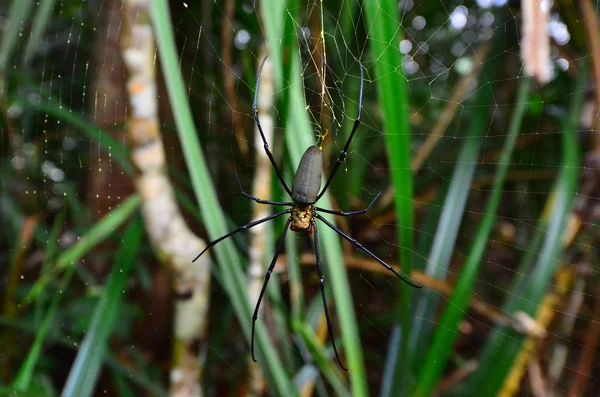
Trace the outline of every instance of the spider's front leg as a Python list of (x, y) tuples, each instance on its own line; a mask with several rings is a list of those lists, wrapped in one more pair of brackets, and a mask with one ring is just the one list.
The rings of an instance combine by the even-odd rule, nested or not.
[(240, 191), (243, 196), (252, 200), (260, 204), (277, 205), (285, 205), (290, 206), (294, 203), (290, 202), (279, 202), (275, 201), (265, 200), (252, 196), (244, 191), (241, 182), (237, 173), (235, 170), (235, 174), (236, 178)]
[(325, 291), (324, 276), (322, 270), (320, 254), (319, 247), (317, 223), (313, 220), (311, 222), (314, 229), (314, 242), (316, 259), (316, 263), (318, 274), (320, 286), (321, 294), (323, 302), (327, 325), (329, 334), (333, 349), (340, 367), (346, 371), (349, 370), (343, 365), (338, 353), (335, 343), (333, 332), (331, 324), (330, 316), (327, 303)]
[(261, 126), (260, 121), (259, 114), (257, 108), (257, 97), (261, 74), (265, 63), (268, 57), (265, 56), (259, 68), (257, 76), (252, 111), (255, 121), (256, 125), (258, 129), (262, 140), (264, 144), (264, 149), (276, 173), (281, 184), (288, 194), (292, 197), (292, 193), (287, 185), (279, 168), (276, 163), (272, 153), (271, 152), (267, 141)]
[(348, 154), (349, 147), (356, 131), (361, 121), (362, 104), (363, 94), (363, 82), (364, 84), (363, 65), (359, 61), (360, 71), (360, 89), (359, 93), (358, 114), (351, 131), (349, 137), (336, 162), (332, 170), (330, 175), (321, 191), (317, 196), (315, 201), (318, 201), (325, 193), (327, 189), (338, 169)]

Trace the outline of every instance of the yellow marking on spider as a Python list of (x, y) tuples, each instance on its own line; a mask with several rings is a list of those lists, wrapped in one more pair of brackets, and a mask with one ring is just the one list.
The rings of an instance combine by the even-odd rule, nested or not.
[(321, 140), (321, 142), (319, 148), (322, 152), (324, 140), (327, 135), (329, 134), (329, 130), (327, 129), (325, 129), (325, 134), (319, 134), (318, 136)]

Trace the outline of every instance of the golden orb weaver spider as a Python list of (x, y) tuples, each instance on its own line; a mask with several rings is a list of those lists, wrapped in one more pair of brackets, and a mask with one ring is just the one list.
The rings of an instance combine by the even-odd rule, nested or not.
[(313, 234), (317, 269), (328, 330), (333, 348), (339, 365), (347, 371), (340, 358), (334, 340), (324, 286), (324, 278), (321, 264), (318, 237), (318, 228), (315, 220), (319, 220), (347, 240), (354, 246), (378, 262), (405, 282), (413, 287), (422, 288), (419, 284), (406, 275), (399, 273), (353, 238), (339, 229), (319, 214), (321, 212), (341, 216), (350, 216), (366, 213), (381, 194), (380, 191), (367, 208), (357, 211), (346, 212), (320, 208), (315, 205), (326, 191), (339, 167), (347, 156), (350, 144), (361, 120), (363, 89), (363, 67), (360, 61), (360, 85), (358, 109), (358, 114), (348, 139), (323, 188), (319, 191), (322, 180), (322, 153), (318, 145), (311, 146), (304, 152), (294, 177), (291, 190), (287, 185), (273, 157), (261, 126), (257, 109), (257, 95), (262, 69), (268, 57), (265, 57), (260, 66), (257, 77), (252, 110), (256, 124), (264, 144), (264, 149), (278, 177), (280, 183), (291, 198), (292, 202), (279, 202), (261, 199), (245, 193), (236, 172), (236, 178), (242, 195), (260, 204), (290, 206), (290, 208), (258, 220), (249, 223), (209, 243), (206, 247), (193, 261), (197, 260), (207, 250), (221, 241), (237, 233), (286, 214), (290, 215), (287, 220), (283, 231), (277, 242), (274, 256), (266, 273), (265, 278), (252, 318), (251, 350), (252, 358), (256, 363), (254, 352), (254, 332), (260, 304), (279, 255), (283, 247), (285, 237), (288, 229), (297, 232), (304, 232), (308, 234)]

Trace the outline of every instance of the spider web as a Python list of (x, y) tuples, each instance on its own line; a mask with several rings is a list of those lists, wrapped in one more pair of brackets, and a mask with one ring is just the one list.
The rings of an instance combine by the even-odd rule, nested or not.
[[(446, 265), (429, 262), (430, 251), (415, 249), (415, 265), (425, 271), (443, 277), (451, 286), (459, 281), (461, 266), (475, 237), (491, 187), (491, 176), (497, 166), (516, 95), (496, 91), (490, 104), (477, 103), (477, 92), (491, 86), (517, 86), (523, 77), (519, 51), (522, 19), (519, 9), (508, 11), (505, 1), (478, 1), (476, 5), (459, 2), (418, 2), (399, 1), (400, 18), (405, 28), (402, 41), (387, 43), (404, 54), (401, 69), (409, 91), (412, 151), (415, 157), (432, 132), (441, 136), (417, 174), (414, 199), (417, 216), (413, 231), (419, 247), (432, 239), (438, 221), (453, 170), (459, 165), (458, 152), (467, 139), (481, 139), (481, 147), (474, 169), (475, 174), (456, 237), (441, 244), (441, 250), (450, 250)], [(389, 262), (397, 262), (399, 247), (397, 241), (398, 224), (393, 204), (395, 194), (388, 175), (392, 172), (385, 157), (385, 134), (395, 134), (383, 129), (376, 96), (377, 77), (372, 66), (378, 61), (366, 41), (374, 27), (367, 24), (362, 4), (344, 0), (338, 8), (328, 9), (318, 2), (309, 2), (298, 9), (291, 9), (295, 39), (301, 61), (306, 108), (315, 142), (323, 142), (326, 161), (333, 161), (345, 143), (348, 130), (356, 116), (358, 60), (365, 66), (365, 87), (361, 126), (353, 141), (349, 158), (330, 190), (342, 209), (363, 209), (378, 190), (384, 191), (380, 204), (363, 219), (349, 221), (346, 228)], [(540, 251), (530, 251), (527, 242), (536, 231), (548, 234), (539, 224), (541, 207), (534, 204), (549, 196), (560, 165), (555, 156), (544, 156), (546, 143), (559, 140), (560, 128), (549, 128), (547, 119), (558, 106), (567, 111), (566, 99), (577, 93), (566, 89), (551, 95), (536, 85), (527, 100), (540, 109), (528, 111), (526, 125), (517, 140), (524, 146), (511, 160), (509, 175), (501, 196), (509, 200), (500, 206), (494, 218), (494, 228), (475, 283), (475, 296), (502, 318), (515, 316), (502, 305), (508, 297), (519, 300), (511, 288), (511, 281), (520, 276), (524, 286), (531, 281), (532, 273), (521, 273), (518, 263), (528, 252), (540, 258)], [(543, 362), (543, 375), (559, 393), (566, 393), (572, 385), (564, 380), (578, 373), (578, 361), (585, 348), (573, 333), (579, 327), (586, 330), (596, 320), (574, 303), (583, 296), (588, 305), (596, 298), (592, 287), (576, 287), (574, 283), (563, 291), (565, 304), (549, 306), (554, 318), (544, 343), (531, 349), (536, 362)], [(382, 371), (387, 345), (373, 341), (391, 336), (392, 324), (400, 321), (388, 297), (398, 292), (394, 280), (357, 270), (349, 273), (358, 319), (366, 324), (359, 334), (369, 365)], [(238, 78), (233, 102), (219, 86), (220, 74), (213, 75), (207, 135), (229, 135), (230, 160), (234, 167), (253, 168), (252, 162), (240, 161), (236, 150), (241, 137), (218, 121), (225, 114), (242, 116), (245, 124), (253, 122), (247, 110), (240, 110), (238, 99), (247, 89), (252, 93), (253, 84), (245, 81), (242, 64), (223, 65), (219, 47), (205, 37), (213, 51), (211, 55), (223, 73), (232, 73)], [(226, 17), (223, 22), (233, 26), (235, 50), (248, 53), (252, 64), (257, 65), (261, 57), (255, 47), (268, 22), (261, 20), (258, 6), (242, 5), (248, 19), (228, 18), (216, 2), (205, 15)], [(483, 337), (491, 334), (497, 323), (490, 317), (468, 310), (454, 354), (457, 360), (485, 361)], [(583, 60), (570, 58), (564, 50), (570, 43), (570, 34), (560, 14), (567, 11), (558, 7), (552, 10), (548, 31), (552, 41), (550, 84), (560, 85), (560, 77)], [(504, 35), (511, 44), (503, 52), (505, 62), (512, 65), (491, 79), (481, 71), (486, 62), (497, 61), (482, 54), (494, 35)], [(421, 317), (418, 296), (410, 306), (419, 320), (435, 329), (440, 313), (449, 302), (447, 293), (432, 288), (440, 303), (438, 310)], [(581, 270), (590, 267), (572, 259), (576, 252), (592, 248), (588, 241), (575, 241), (569, 255), (549, 258)], [(475, 112), (488, 112), (488, 121), (478, 134), (466, 137), (465, 131)], [(561, 348), (572, 343), (581, 347), (572, 351), (558, 376), (551, 364), (561, 365), (557, 355)], [(275, 143), (284, 133), (282, 112), (275, 102), (271, 110), (275, 117)], [(599, 381), (590, 368), (584, 375), (595, 390)], [(346, 247), (346, 252), (360, 264), (364, 256)], [(457, 87), (473, 73), (477, 79), (469, 79), (461, 93)], [(198, 77), (193, 65), (189, 65), (190, 81)], [(197, 41), (187, 33), (180, 32), (188, 43)], [(560, 331), (575, 321), (567, 337)], [(444, 108), (453, 108), (452, 117), (444, 117)], [(552, 277), (549, 292), (557, 287), (558, 280)], [(318, 287), (313, 283), (312, 290), (318, 301)], [(266, 319), (267, 326), (276, 327), (276, 322)], [(305, 245), (300, 251), (310, 253), (311, 247)], [(259, 32), (249, 33), (258, 22)], [(230, 194), (238, 195), (233, 186)], [(201, 51), (188, 45), (190, 51)]]
[[(404, 54), (396, 70), (409, 89), (412, 157), (421, 159), (414, 180), (414, 267), (426, 287), (414, 293), (412, 301), (399, 303), (399, 284), (349, 245), (343, 248), (359, 331), (370, 387), (378, 391), (386, 368), (386, 356), (401, 319), (397, 308), (412, 311), (428, 342), (437, 329), (454, 287), (462, 281), (462, 270), (482, 219), (514, 108), (519, 104), (516, 93), (524, 75), (519, 54), (523, 20), (519, 6), (500, 0), (480, 0), (476, 2), (400, 0), (398, 10), (403, 27), (401, 40), (386, 43)], [(572, 83), (590, 57), (584, 27), (576, 8), (557, 1), (551, 8), (548, 32), (551, 38), (550, 79), (547, 85), (533, 84), (526, 101), (526, 115), (520, 131), (484, 255), (474, 280), (473, 303), (461, 311), (464, 315), (442, 383), (443, 391), (456, 391), (469, 382), (470, 366), (497, 365), (497, 356), (490, 358), (485, 344), (495, 332), (520, 338), (514, 327), (498, 328), (502, 323), (531, 324), (505, 306), (528, 298), (527, 286), (536, 282), (537, 271), (519, 266), (526, 259), (535, 264), (545, 253), (531, 243), (538, 233), (542, 242), (551, 232), (547, 226), (551, 196), (562, 193), (556, 181), (562, 169), (560, 121), (568, 116), (572, 98), (580, 94)], [(345, 0), (340, 3), (309, 1), (287, 10), (300, 63), (303, 98), (314, 142), (323, 146), (326, 177), (345, 142), (357, 114), (361, 62), (364, 67), (364, 92), (361, 124), (353, 139), (349, 155), (329, 189), (336, 208), (348, 211), (365, 208), (378, 191), (384, 192), (368, 213), (337, 224), (390, 264), (397, 265), (400, 250), (395, 188), (392, 183), (386, 136), (398, 132), (385, 130), (377, 89), (380, 78), (374, 70), (379, 59), (368, 44), (376, 29), (367, 22), (363, 1)], [(173, 25), (180, 50), (180, 70), (187, 84), (189, 100), (195, 110), (195, 122), (222, 206), (232, 226), (247, 223), (254, 213), (250, 204), (242, 201), (234, 174), (237, 169), (248, 192), (259, 166), (253, 153), (263, 151), (256, 142), (251, 108), (256, 74), (270, 21), (262, 20), (259, 2), (172, 2)], [(531, 354), (524, 392), (540, 390), (539, 382), (560, 395), (572, 391), (574, 377), (587, 380), (586, 395), (596, 395), (600, 389), (598, 347), (591, 348), (595, 362), (584, 366), (588, 340), (599, 319), (594, 309), (598, 304), (595, 219), (587, 208), (594, 205), (594, 189), (586, 189), (592, 166), (579, 161), (575, 196), (576, 210), (566, 212), (580, 216), (582, 231), (561, 254), (546, 259), (559, 264), (542, 302), (527, 302), (540, 311), (547, 310), (551, 319), (543, 336), (527, 349)], [(57, 212), (71, 196), (91, 204), (81, 227), (105, 207), (111, 209), (133, 190), (111, 152), (104, 155), (97, 140), (81, 135), (72, 124), (47, 116), (19, 127), (13, 137), (3, 134), (3, 152), (12, 152), (1, 163), (6, 169), (2, 190), (23, 198), (26, 208)], [(127, 113), (123, 91), (110, 98), (102, 86), (92, 86), (90, 69), (115, 68), (112, 76), (121, 77), (126, 72), (117, 68), (108, 35), (100, 57), (86, 43), (92, 40), (103, 4), (68, 1), (57, 3), (40, 48), (39, 61), (21, 75), (18, 61), (9, 62), (9, 91), (44, 99), (60, 99), (79, 115), (107, 128), (118, 129)], [(270, 145), (289, 182), (294, 172), (284, 141), (286, 112), (279, 101), (290, 84), (285, 80), (282, 87), (275, 86), (269, 112), (275, 124)], [(270, 298), (288, 304), (291, 287), (283, 263), (293, 260), (309, 263), (313, 248), (308, 240), (300, 237), (294, 259), (287, 250), (276, 280), (269, 285)], [(173, 159), (172, 178), (184, 187), (188, 182), (174, 123), (167, 114), (161, 121), (168, 158)], [(590, 90), (574, 132), (581, 157), (592, 150), (591, 133), (596, 116), (591, 86), (584, 87)], [(306, 265), (302, 270), (307, 307), (305, 316), (317, 324), (322, 312), (315, 267)], [(231, 351), (209, 348), (215, 369), (236, 370), (237, 384), (246, 381), (232, 358), (248, 351), (240, 336)], [(211, 298), (211, 322), (217, 323), (221, 312), (231, 312), (225, 293), (217, 288)], [(440, 237), (448, 205), (458, 205), (462, 216)], [(265, 271), (280, 224), (265, 229)], [(461, 149), (474, 139), (480, 143), (472, 163), (461, 162)], [(264, 313), (262, 320), (270, 333), (277, 334), (277, 314)], [(476, 114), (486, 114), (483, 128), (475, 134), (466, 134)], [(288, 201), (273, 174), (270, 199)], [(474, 174), (467, 190), (454, 173), (461, 167)], [(237, 246), (250, 251), (255, 235), (236, 237)], [(462, 186), (465, 194), (464, 208), (448, 198)], [(500, 63), (498, 77), (485, 75), (485, 66), (492, 61)], [(16, 120), (32, 110), (11, 106), (8, 115)], [(504, 36), (503, 50), (493, 56), (493, 37)], [(480, 91), (493, 90), (491, 103), (478, 103)], [(65, 245), (77, 239), (77, 231), (60, 236)], [(567, 28), (566, 15), (575, 20), (577, 33)], [(430, 151), (423, 150), (431, 136), (439, 137)], [(212, 386), (215, 391), (232, 390), (216, 382)], [(326, 277), (328, 290), (338, 280)], [(77, 187), (82, 180), (99, 186)], [(17, 45), (16, 53), (25, 54), (24, 44)], [(241, 334), (237, 328), (228, 330), (228, 335)], [(294, 340), (276, 342), (294, 347)], [(332, 316), (336, 317), (336, 301), (332, 301)], [(36, 2), (31, 8), (37, 12), (42, 5)], [(559, 302), (548, 303), (553, 295)]]

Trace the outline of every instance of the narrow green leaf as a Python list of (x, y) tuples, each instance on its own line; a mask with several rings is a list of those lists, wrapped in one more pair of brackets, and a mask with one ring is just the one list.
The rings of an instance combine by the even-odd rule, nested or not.
[(65, 182), (63, 186), (63, 192), (66, 200), (67, 205), (71, 211), (71, 216), (75, 224), (79, 229), (84, 228), (89, 225), (92, 219), (87, 206), (79, 199), (76, 187), (78, 185), (74, 182)]
[(418, 227), (420, 234), (417, 245), (415, 254), (413, 258), (413, 264), (414, 268), (419, 270), (424, 271), (427, 263), (427, 258), (428, 252), (430, 252), (434, 242), (436, 234), (435, 231), (441, 215), (443, 208), (444, 199), (447, 195), (449, 184), (445, 181), (439, 184), (440, 186), (435, 199), (428, 210), (422, 225)]
[(142, 222), (140, 217), (136, 217), (132, 221), (125, 232), (122, 241), (116, 254), (109, 279), (97, 304), (89, 327), (74, 362), (61, 395), (65, 397), (83, 397), (93, 395), (95, 388), (105, 356), (110, 335), (113, 329), (118, 322), (118, 317), (121, 301), (125, 291), (128, 277), (137, 257), (144, 231)]
[(23, 392), (27, 391), (31, 384), (34, 374), (35, 369), (51, 326), (60, 303), (65, 294), (63, 293), (67, 288), (74, 272), (76, 268), (70, 268), (63, 276), (54, 295), (49, 307), (40, 326), (35, 335), (34, 342), (27, 356), (18, 373), (13, 385), (16, 391)]
[(452, 347), (459, 334), (458, 329), (459, 323), (464, 318), (474, 285), (495, 219), (495, 214), (499, 205), (506, 175), (514, 147), (528, 104), (528, 97), (530, 82), (526, 77), (521, 84), (505, 144), (499, 160), (491, 193), (482, 222), (470, 250), (465, 264), (446, 309), (436, 328), (432, 343), (424, 361), (424, 366), (420, 372), (415, 392), (416, 396), (427, 396), (432, 394), (452, 352)]
[[(56, 254), (59, 248), (58, 244), (60, 231), (64, 225), (67, 210), (66, 205), (55, 217), (52, 228), (47, 239), (44, 258), (40, 267), (42, 273), (47, 272), (52, 261), (54, 261)], [(36, 324), (42, 324), (42, 318), (45, 302), (44, 295), (43, 292), (35, 302), (34, 313), (34, 320)]]
[[(487, 115), (478, 118), (480, 122), (471, 122), (470, 135), (465, 139), (457, 160), (457, 164), (452, 176), (447, 195), (445, 199), (432, 246), (426, 264), (426, 275), (436, 279), (445, 280), (464, 212), (473, 176), (476, 168), (481, 142), (479, 133), (483, 123), (487, 123)], [(410, 344), (413, 354), (423, 354), (426, 350), (431, 329), (431, 318), (435, 317), (440, 298), (438, 293), (432, 289), (421, 292), (417, 300), (416, 310), (412, 313), (415, 318), (411, 332)]]
[[(15, 390), (22, 392), (28, 390), (42, 349), (48, 333), (61, 299), (64, 295), (63, 292), (67, 287), (72, 275), (74, 267), (62, 277), (62, 278), (43, 319), (35, 336), (34, 342), (17, 375), (13, 383)], [(45, 257), (41, 267), (44, 271), (52, 259), (53, 259), (58, 246), (58, 236), (64, 222), (65, 214), (65, 209), (58, 214), (48, 237), (48, 241), (45, 251)], [(39, 299), (36, 304), (43, 305), (43, 299)]]
[[(168, 3), (164, 0), (153, 0), (151, 4), (151, 17), (157, 42), (158, 52), (186, 163), (190, 173), (193, 188), (210, 238), (217, 239), (228, 232), (224, 215), (218, 203), (216, 193), (206, 162), (200, 149), (200, 144), (193, 120), (182, 76), (179, 69), (179, 62), (172, 28)], [(240, 264), (241, 259), (232, 242), (226, 239), (212, 249), (218, 259), (217, 263), (223, 286), (230, 297), (246, 339), (250, 340), (251, 314), (251, 303), (246, 292), (246, 280)], [(256, 331), (257, 358), (276, 395), (289, 395), (293, 393), (291, 383), (264, 329), (259, 322)]]
[(71, 126), (79, 130), (91, 141), (97, 142), (102, 149), (116, 160), (121, 168), (131, 176), (133, 173), (133, 169), (129, 159), (129, 149), (122, 143), (116, 140), (108, 134), (88, 121), (83, 117), (77, 114), (65, 104), (52, 100), (38, 100), (20, 99), (15, 102), (30, 110), (46, 113), (47, 115), (66, 122), (68, 126)]
[(56, 0), (46, 0), (39, 3), (33, 21), (32, 29), (22, 58), (22, 65), (28, 66), (33, 58), (33, 56), (38, 49), (42, 41), (42, 37), (52, 16), (52, 12)]
[(396, 323), (392, 329), (390, 338), (389, 339), (388, 348), (382, 378), (380, 396), (390, 396), (391, 390), (393, 386), (394, 372), (401, 358), (395, 354), (400, 350), (401, 336), (400, 326)]
[(311, 353), (314, 360), (315, 364), (321, 371), (332, 387), (336, 396), (350, 396), (350, 393), (346, 389), (342, 380), (341, 370), (336, 367), (337, 363), (331, 360), (328, 355), (325, 355), (317, 338), (313, 330), (307, 324), (296, 324), (294, 328), (302, 339)]
[[(139, 386), (150, 394), (162, 397), (167, 397), (168, 393), (158, 384), (154, 378), (136, 368), (125, 365), (119, 361), (111, 354), (107, 353), (105, 358), (107, 366), (128, 379), (133, 383)], [(0, 316), (0, 326), (11, 327), (30, 334), (36, 334), (38, 331), (38, 327), (28, 322), (19, 321)], [(72, 340), (66, 337), (62, 337), (55, 334), (49, 333), (48, 338), (49, 342), (55, 343), (66, 349), (75, 350), (75, 346)], [(14, 396), (14, 387), (3, 389), (0, 388), (0, 397), (4, 390), (10, 390), (10, 393), (5, 395)], [(39, 397), (39, 393), (32, 393), (26, 392), (18, 395), (30, 395)]]
[(169, 393), (158, 383), (160, 379), (153, 378), (150, 374), (144, 373), (136, 369), (126, 365), (116, 359), (114, 355), (110, 355), (106, 354), (106, 365), (113, 370), (148, 392), (148, 395), (151, 395), (161, 397), (168, 397)]
[(47, 272), (41, 275), (31, 289), (24, 301), (28, 302), (35, 299), (48, 282), (59, 272), (70, 267), (75, 267), (76, 263), (87, 253), (97, 245), (115, 232), (118, 227), (127, 220), (130, 216), (140, 205), (140, 198), (136, 195), (132, 195), (124, 201), (116, 208), (107, 214), (83, 235), (76, 244), (60, 255), (57, 258), (53, 267)]
[(118, 396), (123, 397), (135, 397), (134, 391), (132, 390), (124, 376), (116, 371), (111, 371), (112, 378), (115, 389)]
[(33, 4), (33, 0), (13, 0), (8, 17), (1, 37), (0, 48), (0, 96), (5, 96), (7, 92), (3, 92), (3, 83), (4, 75), (13, 52), (19, 40), (21, 30), (25, 25), (28, 19), (31, 8)]
[[(491, 55), (485, 63), (481, 76), (482, 82), (475, 95), (475, 106), (472, 110), (472, 116), (464, 142), (460, 152), (446, 196), (431, 250), (429, 254), (425, 268), (426, 274), (433, 278), (445, 280), (454, 249), (475, 170), (477, 166), (481, 140), (485, 135), (481, 133), (489, 128), (491, 114), (487, 111), (480, 110), (493, 106), (495, 82), (498, 66), (498, 56), (504, 52), (502, 44), (503, 36), (499, 34), (494, 37)], [(431, 289), (423, 292), (419, 297), (416, 309), (413, 314), (415, 318), (411, 335), (410, 343), (413, 354), (418, 355), (426, 354), (434, 322), (430, 320), (437, 315), (440, 302), (440, 295)], [(420, 373), (423, 362), (415, 363), (415, 371)]]
[[(402, 73), (402, 56), (397, 45), (400, 41), (403, 29), (399, 19), (398, 2), (394, 0), (374, 0), (364, 2), (368, 38), (375, 69), (377, 92), (382, 112), (383, 125), (387, 146), (390, 172), (395, 191), (395, 205), (397, 216), (400, 253), (400, 269), (405, 274), (410, 274), (412, 267), (414, 219), (413, 208), (413, 177), (411, 167), (411, 134), (409, 121), (410, 105), (406, 80)], [(390, 390), (393, 396), (406, 393), (410, 370), (413, 360), (406, 336), (411, 328), (413, 314), (410, 305), (414, 291), (407, 283), (399, 282), (400, 294), (400, 306), (398, 314), (402, 338), (398, 345), (399, 349), (395, 354), (404, 357), (397, 364), (392, 378), (394, 383)]]
[[(584, 62), (582, 69), (578, 74), (573, 93), (571, 109), (561, 128), (562, 156), (561, 170), (547, 204), (549, 220), (541, 220), (539, 228), (542, 232), (543, 241), (540, 250), (533, 255), (529, 255), (528, 259), (535, 262), (530, 271), (526, 269), (522, 277), (516, 279), (503, 308), (508, 314), (523, 311), (534, 318), (541, 302), (551, 285), (552, 278), (560, 264), (560, 257), (564, 248), (561, 240), (566, 220), (571, 210), (579, 175), (579, 160), (578, 145), (576, 136), (585, 90), (587, 75), (587, 66)], [(483, 350), (479, 366), (466, 386), (466, 390), (485, 396), (492, 396), (497, 394), (521, 347), (524, 336), (504, 327), (495, 327)], [(529, 267), (527, 262), (524, 267)]]
[[(266, 7), (261, 7), (263, 23), (273, 65), (276, 87), (281, 87), (283, 96), (288, 99), (282, 101), (280, 113), (284, 110), (286, 130), (285, 140), (291, 164), (295, 168), (306, 148), (316, 143), (317, 138), (311, 131), (306, 110), (303, 82), (301, 78), (301, 65), (295, 40), (282, 45), (281, 40), (287, 38), (295, 38), (294, 23), (298, 18), (291, 13), (298, 11), (298, 6), (287, 2), (275, 2)], [(323, 224), (319, 229), (320, 244), (322, 249), (325, 278), (330, 281), (325, 287), (333, 292), (335, 308), (331, 315), (338, 315), (343, 345), (339, 348), (346, 353), (347, 363), (351, 384), (352, 396), (367, 396), (366, 379), (361, 346), (357, 338), (359, 333), (355, 315), (352, 296), (338, 236)], [(319, 202), (320, 206), (326, 208), (331, 206), (328, 196), (324, 195)], [(331, 217), (326, 217), (329, 221), (334, 222)], [(285, 56), (281, 52), (285, 48)]]

